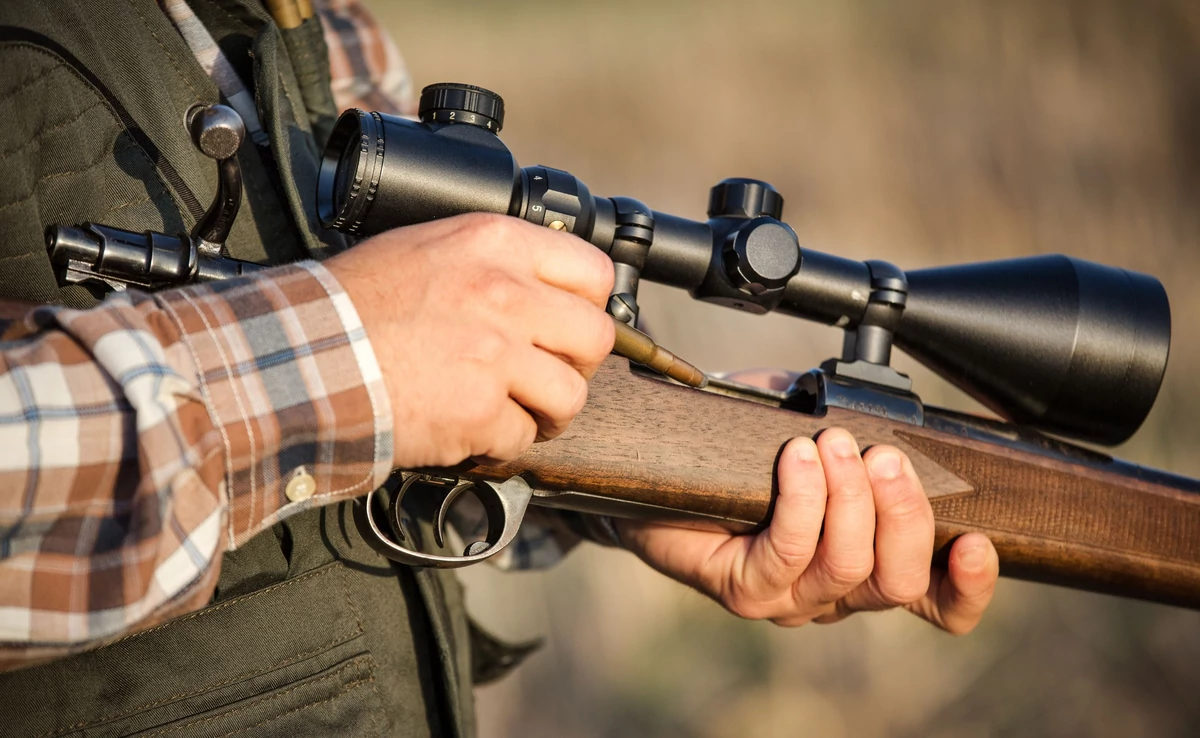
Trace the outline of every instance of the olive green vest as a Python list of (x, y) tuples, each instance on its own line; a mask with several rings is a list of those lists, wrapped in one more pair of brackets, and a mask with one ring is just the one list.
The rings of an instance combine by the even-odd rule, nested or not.
[[(395, 566), (371, 551), (359, 537), (347, 503), (296, 516), (224, 557), (216, 598), (209, 607), (104, 647), (37, 667), (0, 675), (0, 735), (222, 735), (473, 735), (472, 674), (496, 677), (495, 663), (471, 662), (471, 648), (513, 661), (503, 647), (468, 625), (457, 580), (448, 573)], [(209, 205), (216, 187), (216, 164), (192, 147), (183, 122), (190, 106), (219, 102), (218, 91), (155, 0), (3, 0), (0, 8), (0, 296), (87, 308), (98, 297), (80, 285), (59, 289), (46, 256), (42, 234), (47, 225), (92, 221), (128, 229), (186, 233)], [(265, 156), (248, 141), (239, 154), (247, 194), (228, 243), (232, 257), (269, 263), (321, 256), (346, 247), (341, 235), (320, 230), (313, 214), (319, 146), (336, 113), (329, 88), (327, 52), (316, 21), (282, 33), (254, 0), (191, 0), (190, 4), (254, 93), (271, 149)]]

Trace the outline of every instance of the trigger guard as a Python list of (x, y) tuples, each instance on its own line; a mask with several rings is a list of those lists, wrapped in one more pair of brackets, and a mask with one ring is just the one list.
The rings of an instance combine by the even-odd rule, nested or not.
[[(398, 544), (384, 533), (376, 518), (373, 504), (376, 491), (372, 491), (354, 503), (355, 522), (368, 545), (377, 552), (393, 561), (413, 566), (440, 568), (457, 568), (484, 561), (501, 552), (515, 538), (533, 492), (532, 488), (520, 477), (513, 477), (502, 483), (488, 481), (478, 482), (481, 500), (488, 515), (489, 531), (486, 548), (477, 553), (460, 556), (445, 556), (414, 551)], [(391, 502), (393, 525), (397, 525), (399, 506), (403, 495), (417, 477), (415, 475), (400, 486)], [(434, 531), (444, 530), (445, 514), (450, 505), (444, 501), (438, 512)], [(473, 484), (465, 483), (456, 486), (446, 497), (454, 499)], [(468, 546), (468, 552), (478, 545)]]

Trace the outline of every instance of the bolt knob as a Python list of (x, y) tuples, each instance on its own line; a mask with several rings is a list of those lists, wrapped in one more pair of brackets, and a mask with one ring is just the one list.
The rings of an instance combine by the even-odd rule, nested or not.
[(737, 288), (755, 295), (771, 290), (782, 288), (799, 269), (801, 262), (801, 252), (796, 234), (790, 227), (771, 217), (760, 217), (752, 220), (743, 227), (728, 236), (723, 253), (727, 275)]
[(708, 211), (709, 218), (732, 218), (747, 219), (765, 216), (778, 220), (782, 218), (783, 198), (770, 184), (758, 180), (743, 178), (728, 178), (719, 183), (711, 189)]
[(234, 156), (245, 137), (245, 126), (241, 117), (233, 108), (215, 103), (214, 105), (193, 108), (189, 113), (187, 126), (195, 146), (207, 156), (220, 161)]
[(417, 117), (424, 123), (461, 123), (478, 126), (497, 134), (501, 130), (504, 120), (504, 103), (500, 96), (484, 88), (471, 85), (454, 83), (438, 83), (426, 87), (422, 90)]

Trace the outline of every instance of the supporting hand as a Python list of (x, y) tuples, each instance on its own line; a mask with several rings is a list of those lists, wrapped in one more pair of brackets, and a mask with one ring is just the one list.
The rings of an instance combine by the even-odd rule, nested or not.
[(909, 459), (895, 446), (875, 446), (862, 456), (851, 434), (835, 427), (822, 433), (816, 442), (806, 438), (793, 439), (784, 449), (778, 463), (778, 494), (770, 527), (756, 535), (739, 536), (629, 521), (617, 524), (624, 544), (658, 570), (710, 596), (739, 617), (768, 620), (784, 626), (835, 622), (855, 612), (903, 607), (950, 633), (961, 634), (975, 628), (990, 600), (998, 577), (998, 556), (987, 537), (968, 533), (953, 543), (947, 570), (931, 568), (934, 538), (933, 513)]

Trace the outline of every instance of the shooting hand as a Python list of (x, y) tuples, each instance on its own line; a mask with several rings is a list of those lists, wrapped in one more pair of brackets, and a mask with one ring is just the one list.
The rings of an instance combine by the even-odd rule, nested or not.
[(791, 440), (777, 462), (779, 492), (770, 526), (759, 534), (740, 536), (632, 522), (617, 523), (623, 543), (656, 569), (707, 594), (735, 614), (750, 619), (767, 619), (784, 626), (835, 622), (855, 612), (903, 607), (950, 633), (963, 634), (975, 628), (990, 600), (998, 577), (998, 557), (990, 541), (980, 533), (964, 535), (953, 544), (947, 570), (931, 569), (935, 526), (931, 508), (908, 457), (893, 446), (875, 446), (862, 456), (852, 435), (836, 427), (823, 432), (815, 442), (804, 437)]
[(380, 364), (395, 420), (394, 466), (406, 468), (453, 465), (469, 458), (500, 462), (518, 457), (534, 441), (552, 438), (563, 432), (587, 400), (587, 381), (613, 347), (614, 328), (604, 309), (613, 283), (613, 267), (606, 255), (576, 237), (503, 216), (472, 214), (394, 230), (378, 235), (325, 262), (354, 303)]

